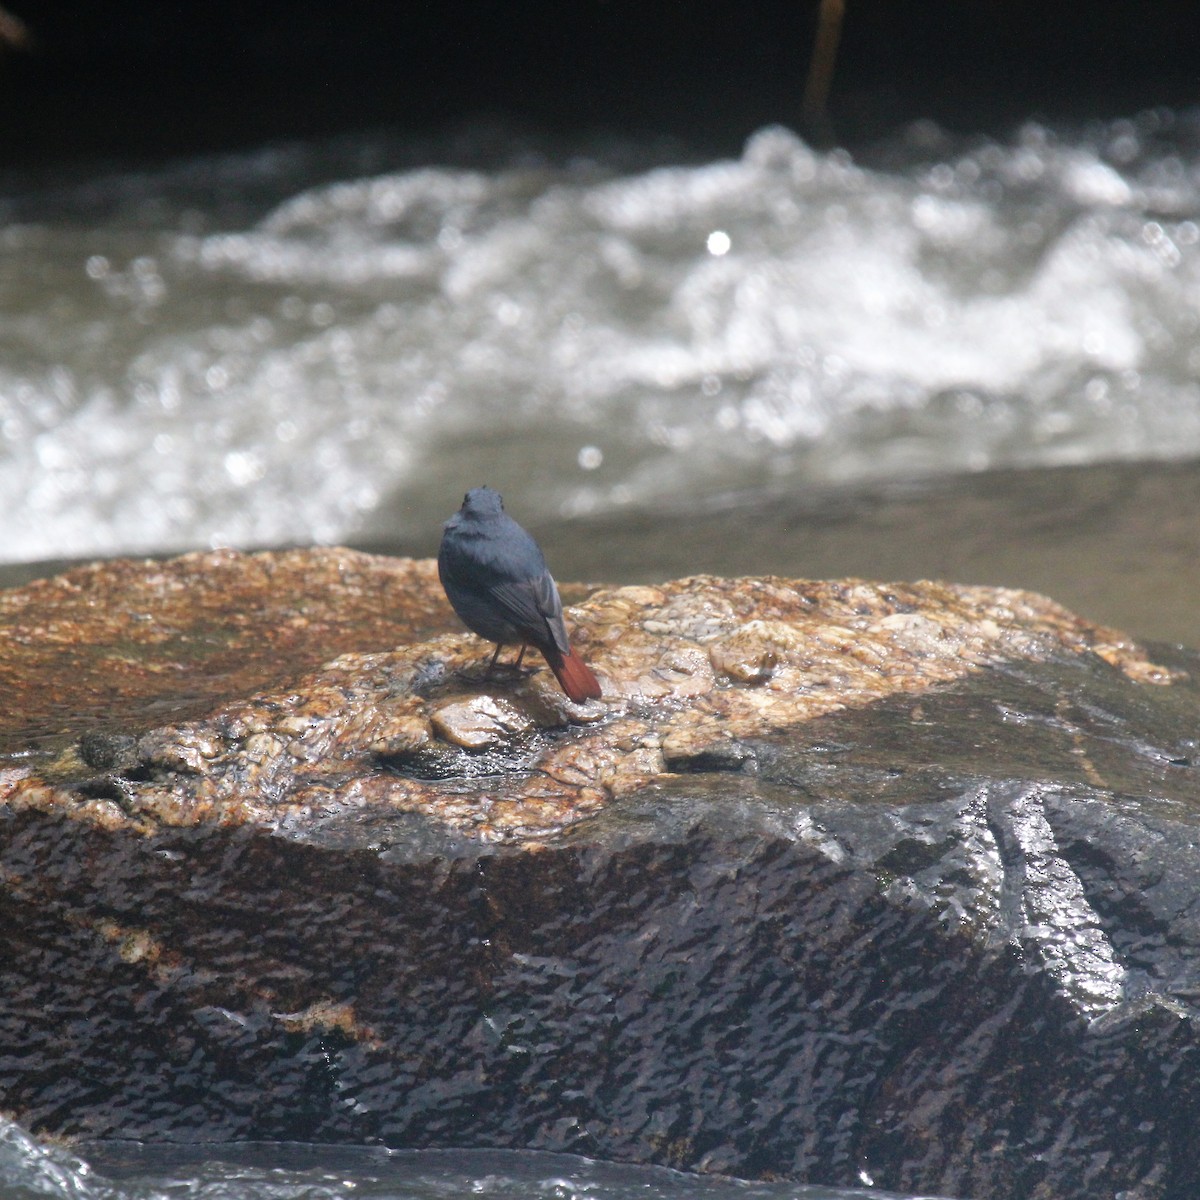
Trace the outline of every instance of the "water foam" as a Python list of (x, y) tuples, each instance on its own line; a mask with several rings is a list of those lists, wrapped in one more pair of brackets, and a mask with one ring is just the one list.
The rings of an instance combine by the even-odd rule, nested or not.
[(216, 188), (200, 164), (90, 184), (45, 204), (15, 201), (0, 240), (0, 413), (0, 559), (13, 560), (215, 544), (270, 544), (419, 534), (452, 508), (464, 486), (485, 481), (524, 492), (523, 516), (695, 503), (725, 490), (841, 484), (996, 467), (1200, 454), (1200, 160), (1186, 119), (1163, 112), (1066, 136), (1032, 125), (1011, 143), (959, 146), (921, 125), (869, 167), (841, 151), (817, 153), (783, 128), (756, 133), (738, 160), (627, 170), (594, 159), (470, 170), (432, 166), (323, 182), (347, 163), (324, 161), (319, 147), (224, 161)]

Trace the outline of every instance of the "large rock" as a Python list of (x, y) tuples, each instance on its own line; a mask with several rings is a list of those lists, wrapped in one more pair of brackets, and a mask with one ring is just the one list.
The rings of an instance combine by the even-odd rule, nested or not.
[(594, 592), (568, 616), (606, 691), (603, 703), (572, 706), (544, 668), (481, 679), (487, 647), (454, 629), (428, 564), (319, 551), (102, 565), (0, 596), (0, 677), (12, 702), (0, 721), (0, 1085), (7, 1110), (34, 1130), (82, 1138), (380, 1140), (396, 1146), (528, 1146), (740, 1174), (988, 1197), (1195, 1197), (1200, 1189), (1192, 1132), (1200, 1119), (1196, 694), (1192, 654), (1146, 651), (1031, 594), (944, 585), (706, 579)]

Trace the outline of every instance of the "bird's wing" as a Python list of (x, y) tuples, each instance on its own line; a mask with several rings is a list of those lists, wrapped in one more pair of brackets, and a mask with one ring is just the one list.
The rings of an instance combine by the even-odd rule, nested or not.
[(544, 572), (541, 576), (525, 580), (500, 583), (491, 586), (490, 593), (512, 624), (523, 630), (545, 630), (545, 640), (552, 644), (562, 654), (569, 654), (570, 650), (562, 615), (562, 604), (554, 581), (549, 572)]

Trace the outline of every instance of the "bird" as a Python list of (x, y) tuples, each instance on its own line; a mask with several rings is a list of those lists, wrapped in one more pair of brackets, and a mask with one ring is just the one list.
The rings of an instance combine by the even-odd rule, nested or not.
[(561, 599), (542, 552), (534, 538), (505, 512), (501, 495), (491, 487), (481, 486), (467, 491), (460, 509), (444, 523), (438, 558), (439, 579), (454, 611), (471, 631), (497, 645), (487, 670), (490, 676), (505, 645), (519, 644), (521, 648), (514, 666), (519, 667), (529, 644), (540, 651), (567, 696), (576, 704), (601, 697), (600, 685), (589, 666), (571, 649), (565, 624)]

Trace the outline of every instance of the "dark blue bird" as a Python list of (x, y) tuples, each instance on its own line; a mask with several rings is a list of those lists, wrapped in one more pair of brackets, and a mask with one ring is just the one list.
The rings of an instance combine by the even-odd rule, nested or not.
[(517, 667), (528, 644), (540, 650), (568, 697), (576, 703), (601, 697), (600, 684), (586, 663), (570, 649), (560, 596), (537, 541), (504, 511), (502, 497), (486, 485), (467, 492), (460, 510), (445, 523), (438, 559), (439, 577), (451, 605), (469, 630), (498, 645), (488, 669), (492, 670), (504, 645), (520, 644)]

